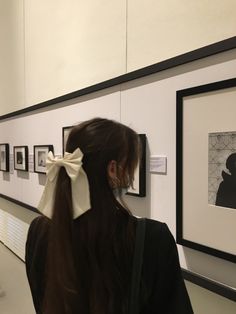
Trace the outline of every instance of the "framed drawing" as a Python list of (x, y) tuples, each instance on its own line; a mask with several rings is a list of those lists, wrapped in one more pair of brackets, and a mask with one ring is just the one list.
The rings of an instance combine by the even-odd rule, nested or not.
[(145, 197), (146, 195), (146, 135), (144, 134), (139, 134), (141, 146), (141, 151), (142, 153), (138, 167), (137, 167), (135, 172), (133, 186), (134, 188), (132, 189), (131, 187), (129, 188), (127, 193), (125, 194), (140, 197)]
[(28, 171), (28, 146), (15, 146), (13, 147), (14, 153), (14, 168), (15, 170)]
[(10, 172), (9, 171), (9, 144), (0, 144), (0, 171)]
[(62, 130), (62, 148), (63, 156), (65, 152), (67, 139), (70, 131), (73, 127), (74, 126), (65, 126), (67, 127), (63, 127)]
[(236, 263), (236, 125), (235, 121), (236, 113), (236, 78), (213, 83), (183, 90), (177, 91), (177, 243)]
[(46, 174), (46, 159), (49, 152), (50, 151), (54, 153), (53, 146), (54, 145), (35, 145), (34, 148), (34, 172)]

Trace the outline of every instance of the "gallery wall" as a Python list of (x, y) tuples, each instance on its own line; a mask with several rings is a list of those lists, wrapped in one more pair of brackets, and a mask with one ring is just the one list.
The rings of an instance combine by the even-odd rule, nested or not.
[[(27, 145), (29, 149), (30, 160), (33, 155), (33, 145), (53, 145), (55, 155), (62, 155), (62, 128), (68, 126), (72, 125), (91, 118), (97, 115), (105, 115), (106, 117), (120, 121), (120, 94), (119, 87), (115, 87), (106, 92), (102, 91), (91, 96), (73, 100), (62, 104), (62, 108), (52, 109), (23, 116), (16, 119), (11, 119), (0, 124), (1, 143), (10, 143), (10, 154), (13, 154), (13, 146), (18, 146)], [(23, 202), (32, 206), (37, 206), (41, 194), (45, 183), (45, 176), (35, 173), (19, 171), (14, 171), (14, 174), (8, 173), (0, 173), (3, 180), (0, 181), (0, 187), (1, 193)]]
[[(63, 103), (18, 117), (13, 117), (0, 123), (0, 142), (10, 144), (10, 151), (12, 155), (14, 145), (28, 145), (31, 158), (33, 153), (33, 145), (53, 144), (56, 155), (62, 155), (62, 127), (72, 125), (96, 116), (100, 116), (114, 119), (132, 127), (139, 133), (145, 133), (147, 137), (147, 194), (146, 198), (127, 197), (127, 202), (136, 215), (143, 216), (162, 221), (167, 223), (173, 235), (176, 234), (176, 127), (176, 91), (182, 89), (231, 78), (235, 76), (236, 58), (236, 49), (231, 51), (197, 61), (136, 80), (104, 90)], [(179, 246), (181, 266), (186, 269), (202, 275), (234, 288), (236, 287), (236, 265), (228, 261), (187, 248)], [(45, 181), (45, 176), (31, 172), (14, 171), (14, 173), (0, 173), (0, 187), (1, 193), (31, 206), (37, 206)], [(167, 175), (162, 175), (149, 173), (149, 158), (154, 155), (163, 155), (167, 157)]]
[[(142, 200), (132, 200), (132, 205), (142, 217), (143, 210), (148, 208), (148, 214), (153, 218), (159, 220), (166, 221), (175, 236), (176, 230), (176, 141), (176, 90), (179, 90), (235, 77), (235, 56), (236, 50), (228, 53), (212, 57), (173, 69), (122, 85), (121, 94), (121, 121), (127, 124), (135, 127), (138, 132), (143, 132), (147, 134), (150, 155), (167, 155), (167, 175), (161, 175), (149, 174), (147, 179), (148, 185), (147, 190), (149, 194), (147, 198)], [(188, 248), (179, 247), (179, 251), (181, 258), (181, 263), (184, 268), (191, 270), (233, 287), (236, 287), (236, 265), (206, 254), (197, 252)], [(224, 57), (228, 60), (224, 63)], [(202, 122), (199, 120), (199, 128)], [(200, 225), (195, 227), (200, 229)]]
[(181, 54), (231, 37), (235, 35), (236, 22), (234, 15), (236, 4), (234, 0), (214, 1), (203, 0), (199, 1), (154, 0), (127, 0), (117, 1), (113, 0), (63, 1), (53, 0), (49, 1), (23, 0), (0, 0), (1, 29), (0, 88), (0, 115), (15, 111), (118, 76), (145, 66), (156, 63)]

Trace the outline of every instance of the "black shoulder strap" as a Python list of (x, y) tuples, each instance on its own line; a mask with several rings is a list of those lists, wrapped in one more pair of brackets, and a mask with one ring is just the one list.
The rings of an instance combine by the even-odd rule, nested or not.
[(139, 308), (139, 295), (140, 287), (141, 275), (143, 259), (144, 242), (145, 238), (145, 224), (146, 222), (144, 218), (142, 218), (137, 220), (136, 235), (134, 253), (133, 261), (132, 278), (130, 295), (129, 314), (138, 314)]

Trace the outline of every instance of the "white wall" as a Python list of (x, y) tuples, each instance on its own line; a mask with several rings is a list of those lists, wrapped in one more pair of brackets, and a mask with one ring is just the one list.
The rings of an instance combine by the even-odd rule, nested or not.
[(41, 1), (31, 0), (0, 0), (0, 33), (1, 53), (0, 64), (1, 68), (0, 79), (0, 115), (30, 106), (120, 75), (131, 71), (204, 46), (231, 37), (235, 35), (236, 23), (235, 14), (236, 4), (234, 0), (217, 1), (161, 0), (95, 0), (79, 1), (45, 0)]
[(190, 51), (213, 43), (230, 37), (235, 36), (236, 22), (235, 16), (236, 4), (235, 0), (228, 0), (224, 1), (218, 0), (213, 1), (205, 0), (142, 0), (128, 0), (127, 35), (128, 49), (127, 58), (128, 72)]
[(25, 0), (25, 54), (26, 66), (25, 70), (26, 90), (26, 101), (25, 105), (28, 106), (80, 89), (125, 73), (126, 43), (126, 0), (90, 0), (82, 1), (72, 0), (68, 1), (58, 0), (43, 1), (31, 0)]
[(24, 53), (24, 37), (23, 0), (0, 0), (0, 115), (13, 111), (18, 110), (25, 106), (24, 95)]

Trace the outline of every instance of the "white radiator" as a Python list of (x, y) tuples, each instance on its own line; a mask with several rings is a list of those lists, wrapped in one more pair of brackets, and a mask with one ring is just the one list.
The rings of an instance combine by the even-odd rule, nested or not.
[(12, 215), (0, 209), (0, 241), (2, 242), (11, 250), (23, 260), (25, 260), (25, 245), (29, 226), (28, 224), (24, 222)]
[(5, 243), (6, 227), (6, 212), (0, 209), (0, 241), (4, 243)]

